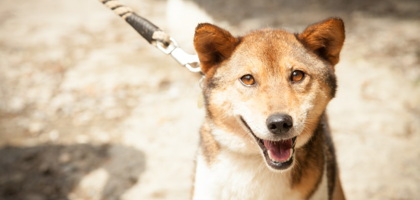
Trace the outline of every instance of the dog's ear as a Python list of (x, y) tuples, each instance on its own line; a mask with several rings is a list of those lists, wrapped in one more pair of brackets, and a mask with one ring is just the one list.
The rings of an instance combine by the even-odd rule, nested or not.
[(238, 43), (240, 40), (234, 37), (227, 31), (214, 25), (207, 23), (202, 23), (197, 26), (195, 30), (194, 42), (194, 46), (198, 54), (201, 66), (202, 72), (205, 73), (212, 67), (220, 63), (224, 60), (230, 57)]
[(339, 55), (343, 45), (345, 37), (345, 33), (344, 24), (343, 20), (339, 18), (330, 18), (318, 23), (310, 26), (305, 29), (302, 33), (297, 35), (297, 37), (300, 42), (319, 56), (325, 59), (330, 62), (334, 67), (339, 61)]

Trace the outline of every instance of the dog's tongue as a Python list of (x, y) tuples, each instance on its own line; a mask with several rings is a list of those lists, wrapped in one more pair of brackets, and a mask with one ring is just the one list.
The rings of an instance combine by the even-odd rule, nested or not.
[(282, 162), (287, 161), (290, 157), (292, 145), (292, 140), (290, 139), (291, 140), (277, 141), (270, 141), (264, 140), (264, 145), (268, 151), (269, 157), (273, 160), (277, 162)]

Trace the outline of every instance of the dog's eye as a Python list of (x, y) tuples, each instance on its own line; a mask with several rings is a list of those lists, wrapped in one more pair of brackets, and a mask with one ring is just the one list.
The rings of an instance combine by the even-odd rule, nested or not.
[(303, 80), (304, 76), (305, 76), (304, 72), (303, 72), (299, 70), (296, 70), (292, 72), (291, 77), (291, 81), (294, 82), (298, 82), (302, 80)]
[(243, 76), (240, 79), (241, 82), (246, 86), (251, 86), (255, 84), (255, 80), (253, 76), (248, 74)]

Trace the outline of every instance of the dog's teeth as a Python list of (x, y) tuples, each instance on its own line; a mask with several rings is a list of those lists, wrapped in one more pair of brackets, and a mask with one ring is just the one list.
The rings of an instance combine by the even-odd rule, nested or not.
[(268, 152), (267, 152), (270, 159), (270, 160), (274, 161), (274, 160), (271, 156), (271, 151), (269, 149)]
[(287, 161), (290, 160), (294, 152), (293, 153), (293, 148), (290, 148), (290, 152), (289, 157), (287, 160)]

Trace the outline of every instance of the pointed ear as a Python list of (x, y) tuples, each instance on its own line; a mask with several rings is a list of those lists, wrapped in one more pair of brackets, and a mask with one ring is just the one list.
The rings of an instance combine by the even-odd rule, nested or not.
[(344, 23), (342, 19), (338, 18), (330, 18), (319, 23), (312, 25), (308, 27), (300, 34), (297, 37), (300, 42), (315, 53), (328, 61), (334, 66), (339, 62), (339, 55), (343, 45), (345, 37)]
[(234, 37), (227, 31), (214, 25), (208, 23), (199, 24), (196, 28), (194, 39), (194, 46), (198, 54), (202, 70), (205, 74), (211, 67), (220, 63), (224, 60), (230, 57), (235, 48), (240, 40)]

